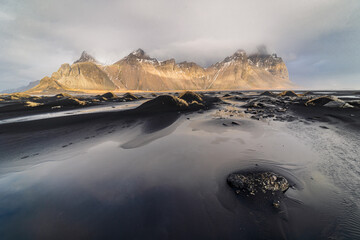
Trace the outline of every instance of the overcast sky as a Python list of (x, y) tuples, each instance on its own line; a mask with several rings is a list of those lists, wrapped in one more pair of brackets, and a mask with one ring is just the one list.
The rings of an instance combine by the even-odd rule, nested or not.
[(360, 0), (350, 0), (253, 0), (249, 1), (231, 0), (214, 1), (210, 0), (125, 0), (121, 1), (71, 0), (0, 0), (0, 89), (14, 88), (42, 78), (57, 70), (62, 63), (71, 63), (78, 58), (84, 49), (105, 64), (113, 63), (138, 48), (142, 48), (151, 56), (160, 59), (175, 58), (177, 62), (184, 61), (194, 61), (203, 66), (207, 66), (221, 60), (239, 49), (244, 49), (248, 52), (253, 52), (260, 44), (265, 44), (271, 52), (275, 52), (283, 58), (288, 67), (291, 80), (301, 87), (308, 88), (338, 89), (353, 88), (360, 89)]

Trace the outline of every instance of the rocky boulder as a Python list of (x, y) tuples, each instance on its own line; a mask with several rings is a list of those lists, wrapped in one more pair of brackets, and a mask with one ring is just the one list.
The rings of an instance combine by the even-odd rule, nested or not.
[(268, 172), (264, 171), (265, 172), (257, 172), (237, 173), (233, 173), (228, 176), (227, 181), (230, 187), (234, 189), (237, 194), (243, 193), (247, 195), (253, 195), (271, 193), (271, 194), (275, 193), (282, 193), (286, 192), (290, 185), (289, 184), (286, 178), (277, 174), (272, 172)]

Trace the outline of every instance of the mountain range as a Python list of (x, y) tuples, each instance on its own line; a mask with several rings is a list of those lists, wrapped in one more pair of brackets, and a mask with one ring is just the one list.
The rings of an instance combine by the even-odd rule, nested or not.
[(40, 83), (40, 80), (34, 80), (36, 81), (31, 81), (28, 85), (19, 87), (17, 88), (7, 89), (0, 91), (1, 95), (3, 93), (10, 93), (23, 92), (28, 90), (36, 86)]
[(275, 54), (259, 53), (247, 55), (245, 51), (241, 50), (236, 51), (232, 56), (227, 57), (222, 61), (205, 68), (193, 62), (186, 62), (176, 63), (174, 59), (160, 61), (147, 55), (142, 49), (138, 49), (122, 59), (110, 65), (103, 65), (90, 55), (84, 51), (79, 59), (71, 65), (67, 63), (61, 65), (61, 67), (49, 77), (44, 77), (37, 85), (26, 91), (26, 92), (35, 94), (78, 91), (82, 92), (101, 91), (129, 91), (133, 90), (146, 91), (198, 90), (238, 90), (261, 89), (282, 89), (295, 87), (289, 79), (288, 70), (283, 60)]

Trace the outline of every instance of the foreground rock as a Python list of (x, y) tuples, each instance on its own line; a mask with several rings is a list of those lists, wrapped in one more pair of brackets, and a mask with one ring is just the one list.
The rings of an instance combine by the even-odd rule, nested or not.
[(236, 194), (242, 196), (251, 197), (252, 201), (256, 202), (258, 204), (262, 205), (267, 203), (271, 204), (274, 208), (280, 208), (280, 200), (284, 197), (284, 193), (287, 191), (290, 186), (288, 180), (284, 177), (278, 174), (271, 172), (263, 171), (265, 172), (257, 172), (235, 173), (230, 174), (227, 179), (227, 182), (230, 187), (234, 189)]
[(230, 186), (235, 189), (237, 194), (243, 193), (253, 195), (255, 195), (259, 193), (262, 194), (277, 192), (281, 192), (283, 193), (289, 188), (289, 184), (287, 179), (275, 173), (271, 172), (251, 172), (247, 173), (233, 173), (228, 176), (227, 181)]

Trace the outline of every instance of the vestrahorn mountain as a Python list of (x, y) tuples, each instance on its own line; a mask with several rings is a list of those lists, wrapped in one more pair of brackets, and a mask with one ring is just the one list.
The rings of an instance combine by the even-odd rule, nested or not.
[(149, 57), (142, 49), (138, 49), (127, 56), (111, 65), (102, 65), (91, 56), (84, 51), (79, 60), (75, 61), (72, 65), (66, 63), (61, 66), (58, 71), (53, 73), (50, 77), (44, 77), (38, 85), (27, 91), (30, 93), (46, 93), (70, 91), (129, 91), (133, 90), (146, 91), (197, 90), (224, 90), (275, 89), (290, 88), (294, 86), (289, 79), (288, 72), (285, 64), (282, 59), (275, 54), (270, 55), (262, 53), (253, 54), (248, 56), (245, 51), (241, 50), (236, 51), (232, 56), (227, 57), (222, 61), (208, 67), (204, 68), (192, 62), (186, 62), (176, 63), (174, 59), (162, 61)]

